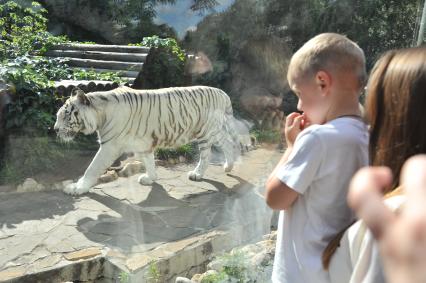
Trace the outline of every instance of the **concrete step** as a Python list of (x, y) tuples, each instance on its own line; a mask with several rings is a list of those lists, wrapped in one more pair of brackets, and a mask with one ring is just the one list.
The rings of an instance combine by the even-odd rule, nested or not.
[(67, 63), (70, 67), (76, 67), (89, 68), (100, 69), (123, 70), (134, 71), (138, 72), (142, 69), (143, 63), (130, 62), (112, 61), (99, 60), (64, 57), (61, 57), (68, 60)]
[(148, 52), (150, 48), (146, 47), (136, 46), (114, 45), (87, 44), (59, 44), (51, 48), (51, 50), (73, 50), (96, 51), (110, 52), (125, 53), (148, 53)]
[(136, 62), (145, 62), (147, 54), (139, 53), (126, 53), (112, 52), (96, 51), (74, 50), (50, 50), (44, 55), (52, 57), (64, 57), (73, 58), (90, 59), (108, 61)]
[(77, 69), (89, 71), (93, 71), (102, 73), (109, 72), (118, 72), (120, 77), (126, 77), (133, 78), (133, 79), (137, 77), (139, 73), (139, 71), (134, 71), (122, 70), (112, 69), (94, 68), (87, 68), (82, 67), (78, 68), (75, 69)]
[(123, 77), (121, 78), (127, 81), (127, 83), (132, 84), (134, 83), (135, 78), (133, 77)]

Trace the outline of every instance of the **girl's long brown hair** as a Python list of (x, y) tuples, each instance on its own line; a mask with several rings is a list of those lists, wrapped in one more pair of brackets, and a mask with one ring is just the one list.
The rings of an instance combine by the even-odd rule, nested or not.
[[(399, 186), (399, 178), (402, 165), (411, 156), (422, 153), (426, 153), (426, 48), (420, 47), (387, 52), (376, 64), (371, 73), (367, 87), (366, 112), (366, 118), (370, 125), (370, 141), (369, 146), (370, 164), (374, 166), (386, 166), (390, 168), (394, 176), (393, 186), (385, 189), (384, 194), (390, 193)], [(324, 251), (322, 258), (324, 268), (327, 270), (332, 256), (340, 244), (340, 239), (349, 226), (337, 234)]]
[[(370, 161), (373, 166), (388, 166), (394, 175), (393, 189), (399, 185), (399, 177), (402, 165), (411, 156), (422, 153), (426, 153), (426, 48), (413, 48), (390, 52), (385, 55), (373, 71), (368, 86), (368, 95), (366, 103), (366, 110), (367, 118), (370, 124), (370, 143), (369, 147)], [(390, 188), (385, 193), (389, 192)]]

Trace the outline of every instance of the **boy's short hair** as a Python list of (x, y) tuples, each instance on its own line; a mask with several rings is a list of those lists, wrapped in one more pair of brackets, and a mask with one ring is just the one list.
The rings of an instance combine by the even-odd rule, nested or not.
[(297, 78), (306, 78), (313, 75), (322, 70), (334, 73), (334, 71), (343, 72), (352, 72), (358, 76), (360, 88), (364, 86), (367, 78), (365, 63), (365, 58), (363, 50), (355, 43), (345, 36), (334, 33), (324, 33), (314, 37), (304, 44), (291, 58), (287, 74), (287, 78), (290, 84)]

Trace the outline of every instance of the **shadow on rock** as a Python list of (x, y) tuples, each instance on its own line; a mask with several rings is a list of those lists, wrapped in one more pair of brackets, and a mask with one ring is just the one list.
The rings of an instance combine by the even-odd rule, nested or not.
[(8, 194), (0, 196), (0, 227), (6, 225), (7, 228), (14, 228), (16, 224), (22, 223), (23, 221), (34, 220), (40, 220), (48, 218), (52, 218), (56, 215), (64, 215), (74, 209), (74, 198), (59, 191), (55, 191), (53, 192), (34, 192), (15, 194)]
[(159, 244), (185, 238), (202, 230), (205, 229), (206, 222), (201, 213), (197, 208), (190, 207), (187, 202), (178, 200), (171, 197), (162, 186), (158, 184), (154, 184), (152, 189), (146, 200), (138, 204), (133, 204), (121, 201), (112, 197), (99, 195), (92, 193), (88, 195), (92, 198), (120, 214), (120, 217), (114, 217), (110, 215), (102, 214), (96, 220), (89, 218), (85, 218), (78, 221), (78, 230), (83, 233), (91, 240), (96, 242), (100, 242), (108, 246), (118, 248), (124, 251), (134, 251), (135, 246), (140, 251), (150, 249)]
[(110, 247), (117, 248), (125, 252), (141, 252), (154, 248), (162, 243), (178, 240), (219, 227), (223, 227), (231, 224), (235, 221), (242, 221), (241, 217), (252, 217), (250, 210), (263, 209), (264, 201), (259, 195), (254, 192), (254, 185), (236, 176), (230, 176), (238, 179), (240, 183), (230, 188), (226, 187), (223, 183), (211, 180), (204, 180), (217, 188), (218, 192), (194, 195), (183, 200), (172, 198), (160, 184), (154, 183), (151, 191), (145, 200), (137, 204), (133, 204), (126, 201), (121, 201), (112, 197), (92, 193), (87, 195), (118, 213), (120, 217), (103, 214), (96, 219), (87, 218), (81, 219), (78, 223), (78, 230), (83, 233), (92, 241), (102, 243)]

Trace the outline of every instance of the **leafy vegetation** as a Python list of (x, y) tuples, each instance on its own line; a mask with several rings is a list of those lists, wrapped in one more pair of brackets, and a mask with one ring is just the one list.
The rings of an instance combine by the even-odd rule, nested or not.
[[(404, 1), (392, 0), (342, 0), (338, 1), (328, 0), (304, 0), (298, 1), (284, 0), (282, 1), (269, 1), (265, 11), (265, 24), (272, 28), (272, 32), (286, 39), (293, 50), (298, 49), (303, 43), (316, 34), (324, 32), (336, 32), (344, 34), (358, 43), (365, 52), (368, 64), (370, 68), (378, 55), (389, 49), (413, 46), (417, 34), (419, 14), (423, 1), (411, 0)], [(278, 27), (285, 27), (281, 31)]]
[(187, 161), (193, 161), (197, 155), (198, 151), (196, 147), (196, 144), (192, 143), (193, 144), (188, 144), (181, 146), (176, 149), (171, 149), (163, 148), (156, 150), (155, 154), (157, 158), (162, 159), (160, 160), (178, 159), (181, 155), (183, 158), (184, 156)]
[(119, 274), (119, 282), (122, 283), (129, 283), (130, 281), (130, 277), (129, 273), (127, 273), (123, 271)]
[(256, 270), (250, 270), (249, 265), (249, 259), (246, 253), (240, 250), (236, 250), (232, 252), (218, 256), (213, 260), (217, 263), (220, 263), (221, 269), (216, 273), (209, 274), (203, 277), (201, 283), (222, 283), (227, 282), (246, 283), (251, 282), (250, 279), (251, 278), (250, 273), (252, 272), (256, 272)]
[(0, 6), (0, 59), (13, 58), (29, 54), (43, 54), (51, 46), (57, 43), (66, 41), (66, 37), (55, 37), (47, 32), (47, 20), (45, 16), (47, 11), (41, 7), (38, 2), (32, 2), (32, 8), (25, 8), (12, 1), (10, 1)]
[(149, 281), (150, 282), (157, 283), (161, 282), (161, 275), (158, 269), (157, 262), (155, 261), (151, 261), (148, 268), (148, 274), (147, 278)]
[(184, 61), (185, 59), (185, 55), (184, 51), (180, 48), (176, 40), (172, 38), (159, 38), (161, 37), (154, 35), (156, 36), (149, 37), (145, 37), (141, 43), (140, 45), (152, 48), (166, 48), (170, 50), (172, 54), (176, 56), (180, 61)]
[(203, 277), (203, 278), (201, 281), (201, 283), (214, 283), (225, 282), (229, 282), (229, 276), (224, 272), (217, 272), (219, 273), (215, 273), (209, 274)]
[(224, 255), (220, 258), (223, 262), (223, 266), (221, 272), (222, 272), (229, 276), (229, 277), (237, 279), (237, 282), (242, 283), (246, 282), (246, 275), (248, 263), (247, 262), (248, 260), (244, 253), (240, 252), (239, 253), (229, 254)]
[(265, 143), (278, 144), (282, 141), (280, 132), (275, 130), (258, 129), (254, 129), (250, 131), (250, 134), (254, 136), (259, 143)]

